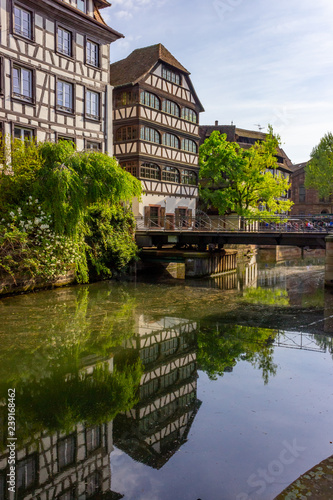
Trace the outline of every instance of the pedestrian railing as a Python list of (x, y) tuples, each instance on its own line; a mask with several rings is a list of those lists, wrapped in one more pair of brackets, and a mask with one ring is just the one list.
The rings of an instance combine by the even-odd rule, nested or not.
[(326, 233), (333, 231), (333, 217), (307, 216), (278, 216), (259, 218), (261, 217), (251, 218), (232, 216), (210, 216), (201, 214), (195, 217), (180, 217), (164, 216), (152, 218), (141, 216), (136, 217), (136, 231), (171, 231), (226, 232), (247, 232), (278, 233), (292, 232), (293, 233), (307, 233), (311, 232)]

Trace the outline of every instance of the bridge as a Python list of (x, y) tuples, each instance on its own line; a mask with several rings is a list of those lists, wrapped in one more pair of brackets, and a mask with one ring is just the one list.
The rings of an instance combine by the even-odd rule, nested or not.
[(136, 217), (136, 239), (139, 247), (155, 247), (160, 248), (172, 244), (179, 248), (186, 247), (195, 247), (202, 252), (210, 245), (221, 248), (226, 244), (261, 245), (285, 245), (312, 248), (326, 248), (326, 237), (333, 234), (333, 216), (331, 220), (324, 216), (276, 216), (269, 218), (247, 218), (235, 216), (208, 216), (200, 213), (197, 217), (182, 217), (174, 221), (167, 217), (152, 219), (141, 217)]
[[(211, 275), (221, 272), (225, 265), (226, 256), (223, 252), (223, 246), (227, 244), (258, 245), (284, 245), (315, 249), (326, 249), (325, 285), (333, 288), (333, 216), (322, 215), (318, 216), (277, 216), (261, 218), (259, 217), (247, 218), (235, 216), (216, 216), (210, 217), (200, 211), (195, 218), (189, 217), (175, 218), (171, 216), (152, 218), (136, 217), (136, 240), (139, 248), (145, 249), (155, 247), (160, 250), (164, 247), (187, 250), (201, 252), (199, 256), (184, 256), (187, 269), (187, 276)], [(221, 251), (219, 256), (210, 256), (207, 261), (207, 250)], [(153, 257), (148, 254), (149, 250), (143, 250), (142, 256), (146, 251), (148, 259)], [(204, 258), (207, 262), (202, 266)]]

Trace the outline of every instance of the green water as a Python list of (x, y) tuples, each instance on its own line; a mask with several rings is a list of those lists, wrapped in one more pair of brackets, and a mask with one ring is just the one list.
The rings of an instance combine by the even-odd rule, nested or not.
[(9, 449), (8, 390), (15, 389), (15, 486), (18, 498), (48, 500), (94, 499), (159, 500), (236, 500), (253, 499), (270, 500), (299, 475), (332, 453), (333, 369), (333, 296), (323, 288), (323, 266), (317, 261), (265, 266), (249, 258), (238, 273), (210, 280), (186, 281), (149, 279), (144, 281), (123, 283), (106, 282), (4, 298), (0, 299), (0, 420), (0, 499), (7, 498)]

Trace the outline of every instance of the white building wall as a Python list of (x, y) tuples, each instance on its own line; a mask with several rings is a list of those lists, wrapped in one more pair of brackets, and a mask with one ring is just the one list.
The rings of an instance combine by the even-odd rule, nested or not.
[[(112, 142), (110, 138), (112, 134), (112, 100), (109, 96), (113, 89), (109, 85), (109, 56), (110, 34), (104, 32), (104, 28), (90, 22), (55, 2), (30, 0), (16, 4), (31, 12), (33, 19), (33, 36), (31, 40), (13, 33), (11, 15), (9, 11), (10, 1), (0, 0), (1, 37), (0, 42), (1, 73), (0, 78), (0, 120), (4, 134), (13, 135), (15, 126), (32, 129), (37, 140), (48, 140), (55, 141), (61, 136), (75, 139), (78, 150), (84, 149), (89, 141), (99, 143), (103, 152), (108, 147), (109, 154), (113, 154)], [(13, 64), (33, 70), (33, 103), (13, 97)], [(72, 84), (74, 89), (73, 104), (73, 113), (62, 112), (56, 109), (57, 79), (62, 79)], [(86, 88), (100, 94), (100, 120), (90, 120), (85, 114), (85, 96)], [(68, 57), (57, 52), (57, 32), (58, 26), (69, 31), (72, 35), (72, 57)], [(99, 68), (86, 65), (86, 49), (87, 39), (99, 45)], [(93, 1), (89, 0), (88, 14), (93, 16)], [(106, 106), (106, 90), (108, 86), (109, 99)], [(71, 4), (70, 0), (64, 2)]]

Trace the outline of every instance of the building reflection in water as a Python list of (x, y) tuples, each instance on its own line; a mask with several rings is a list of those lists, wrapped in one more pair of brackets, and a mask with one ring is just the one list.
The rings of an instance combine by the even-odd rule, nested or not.
[[(6, 407), (1, 405), (1, 424), (0, 481), (0, 500), (36, 500), (116, 500), (121, 499), (122, 495), (111, 491), (110, 453), (113, 451), (112, 434), (113, 421), (93, 426), (78, 424), (69, 433), (59, 432), (52, 433), (44, 431), (34, 435), (16, 449), (16, 490), (15, 494), (8, 492), (8, 459), (9, 453), (6, 436)], [(95, 364), (90, 364), (83, 369), (91, 375)], [(112, 357), (107, 363), (111, 372), (113, 368)], [(19, 436), (20, 428), (18, 418), (16, 433)]]
[(137, 352), (144, 366), (144, 373), (141, 379), (140, 388), (140, 401), (129, 411), (118, 414), (114, 422), (114, 441), (116, 446), (134, 459), (157, 469), (162, 467), (187, 439), (190, 428), (201, 403), (197, 398), (196, 330), (198, 325), (195, 321), (182, 320), (177, 318), (165, 317), (160, 320), (150, 321), (146, 316), (142, 315), (138, 317), (137, 334), (131, 340), (126, 342), (125, 349)]

